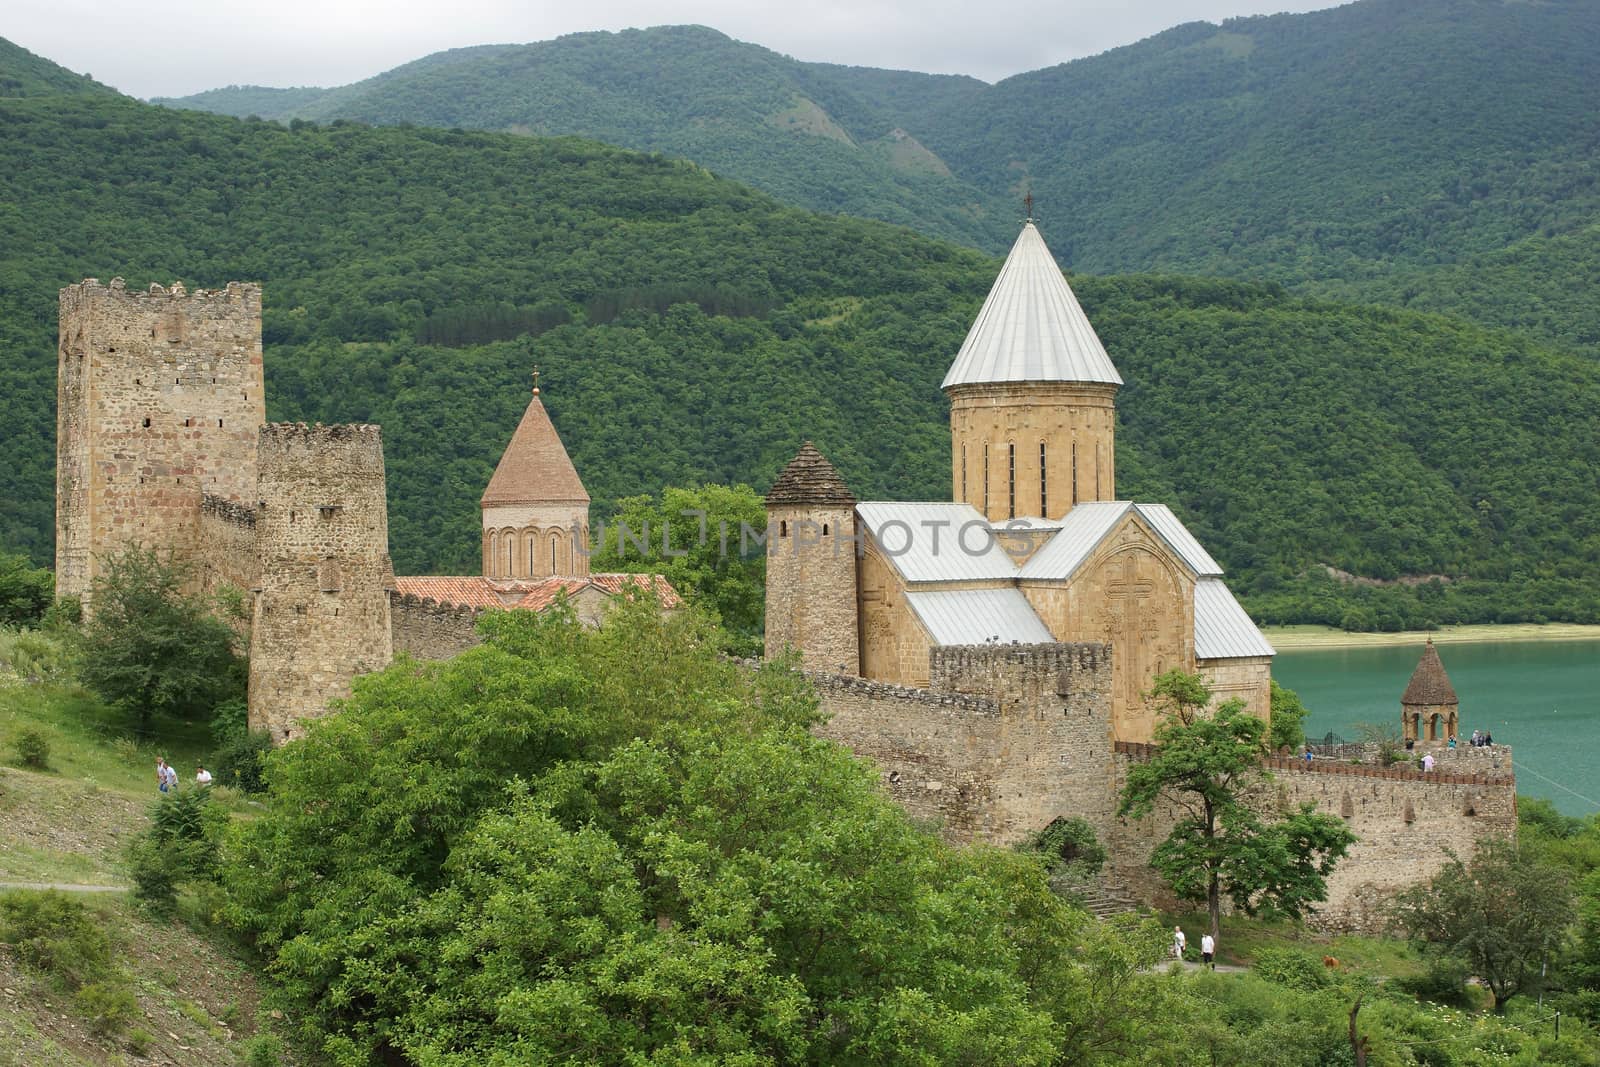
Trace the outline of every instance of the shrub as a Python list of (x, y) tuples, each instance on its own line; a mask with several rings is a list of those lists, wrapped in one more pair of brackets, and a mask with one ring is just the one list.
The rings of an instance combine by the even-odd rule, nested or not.
[(134, 839), (128, 849), (135, 897), (159, 913), (171, 912), (179, 885), (184, 882), (210, 880), (216, 858), (218, 838), (227, 818), (206, 789), (190, 789), (162, 796), (153, 807), (150, 829)]
[(26, 728), (19, 733), (12, 743), (20, 765), (40, 770), (49, 770), (50, 744), (43, 731), (33, 728)]
[(245, 1042), (241, 1049), (241, 1060), (248, 1067), (279, 1067), (282, 1061), (282, 1043), (274, 1035), (258, 1035)]
[(1325, 987), (1333, 981), (1327, 967), (1321, 960), (1307, 953), (1290, 949), (1264, 949), (1257, 954), (1252, 966), (1253, 971), (1259, 976), (1276, 984), (1303, 991), (1314, 991)]
[(111, 976), (112, 958), (110, 937), (81, 900), (57, 891), (13, 890), (0, 895), (0, 940), (13, 946), (19, 958), (31, 966), (51, 976), (68, 989), (76, 989)]
[(138, 1004), (132, 992), (123, 984), (112, 982), (95, 982), (81, 987), (75, 997), (75, 1007), (88, 1020), (91, 1030), (99, 1036), (108, 1037), (119, 1033), (141, 1014)]
[(127, 1050), (137, 1056), (143, 1057), (147, 1056), (154, 1046), (155, 1037), (151, 1033), (141, 1028), (134, 1028), (127, 1036), (125, 1043)]
[(212, 756), (212, 769), (216, 783), (229, 786), (244, 792), (257, 793), (266, 790), (263, 775), (265, 758), (274, 748), (270, 735), (266, 731), (241, 732), (218, 745)]
[(1434, 955), (1429, 958), (1423, 973), (1395, 979), (1395, 983), (1401, 988), (1417, 997), (1442, 1004), (1460, 1007), (1473, 1007), (1473, 999), (1468, 993), (1466, 983), (1470, 973), (1470, 966), (1466, 961), (1458, 957), (1447, 955)]
[(1043, 856), (1047, 867), (1052, 873), (1084, 878), (1092, 877), (1099, 871), (1106, 859), (1106, 851), (1099, 841), (1092, 826), (1084, 819), (1058, 817), (1035, 835), (1026, 848)]

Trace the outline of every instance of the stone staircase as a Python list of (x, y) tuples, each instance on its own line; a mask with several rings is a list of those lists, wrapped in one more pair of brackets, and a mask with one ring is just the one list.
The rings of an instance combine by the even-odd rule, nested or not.
[(1090, 913), (1101, 919), (1105, 919), (1115, 915), (1137, 911), (1140, 907), (1125, 886), (1100, 877), (1091, 880), (1071, 879), (1051, 879), (1051, 886), (1057, 892), (1078, 902)]

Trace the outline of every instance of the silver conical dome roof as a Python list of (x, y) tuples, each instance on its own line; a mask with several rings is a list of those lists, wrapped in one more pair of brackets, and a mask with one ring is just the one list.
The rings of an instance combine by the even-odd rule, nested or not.
[(1091, 382), (1122, 385), (1121, 378), (1032, 221), (1025, 223), (960, 351), (941, 385), (944, 389), (967, 384), (1025, 381)]

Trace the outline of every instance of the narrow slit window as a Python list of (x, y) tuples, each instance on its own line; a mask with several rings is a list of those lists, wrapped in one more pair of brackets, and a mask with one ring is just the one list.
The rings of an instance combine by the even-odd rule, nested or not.
[(989, 452), (989, 446), (986, 442), (983, 448), (983, 510), (985, 517), (987, 517), (989, 506), (990, 473)]
[(963, 502), (968, 501), (967, 456), (967, 451), (965, 443), (962, 443), (960, 453), (960, 497)]
[(1071, 465), (1071, 502), (1075, 505), (1079, 500), (1078, 474), (1077, 461), (1077, 452), (1076, 441), (1071, 446), (1071, 453), (1070, 457)]
[(1046, 445), (1042, 440), (1039, 445), (1039, 481), (1040, 517), (1048, 518), (1047, 474)]
[(1008, 443), (1008, 518), (1016, 518), (1016, 447), (1014, 443)]

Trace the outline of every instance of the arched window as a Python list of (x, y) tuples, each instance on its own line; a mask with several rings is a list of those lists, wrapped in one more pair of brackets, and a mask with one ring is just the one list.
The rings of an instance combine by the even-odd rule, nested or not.
[(502, 552), (498, 577), (508, 579), (514, 576), (515, 534), (513, 530), (506, 529), (501, 531), (501, 548)]
[(537, 528), (529, 528), (522, 539), (524, 552), (522, 571), (523, 575), (530, 578), (537, 577), (541, 575), (537, 562), (537, 553), (539, 532)]
[(486, 577), (493, 577), (497, 556), (497, 547), (498, 543), (497, 532), (493, 530), (486, 530), (484, 536), (485, 540), (484, 549), (483, 572)]
[(968, 499), (967, 456), (967, 445), (963, 442), (960, 449), (960, 500), (965, 503)]
[(786, 520), (780, 520), (780, 525), (779, 534), (780, 538), (787, 537), (787, 524)]

